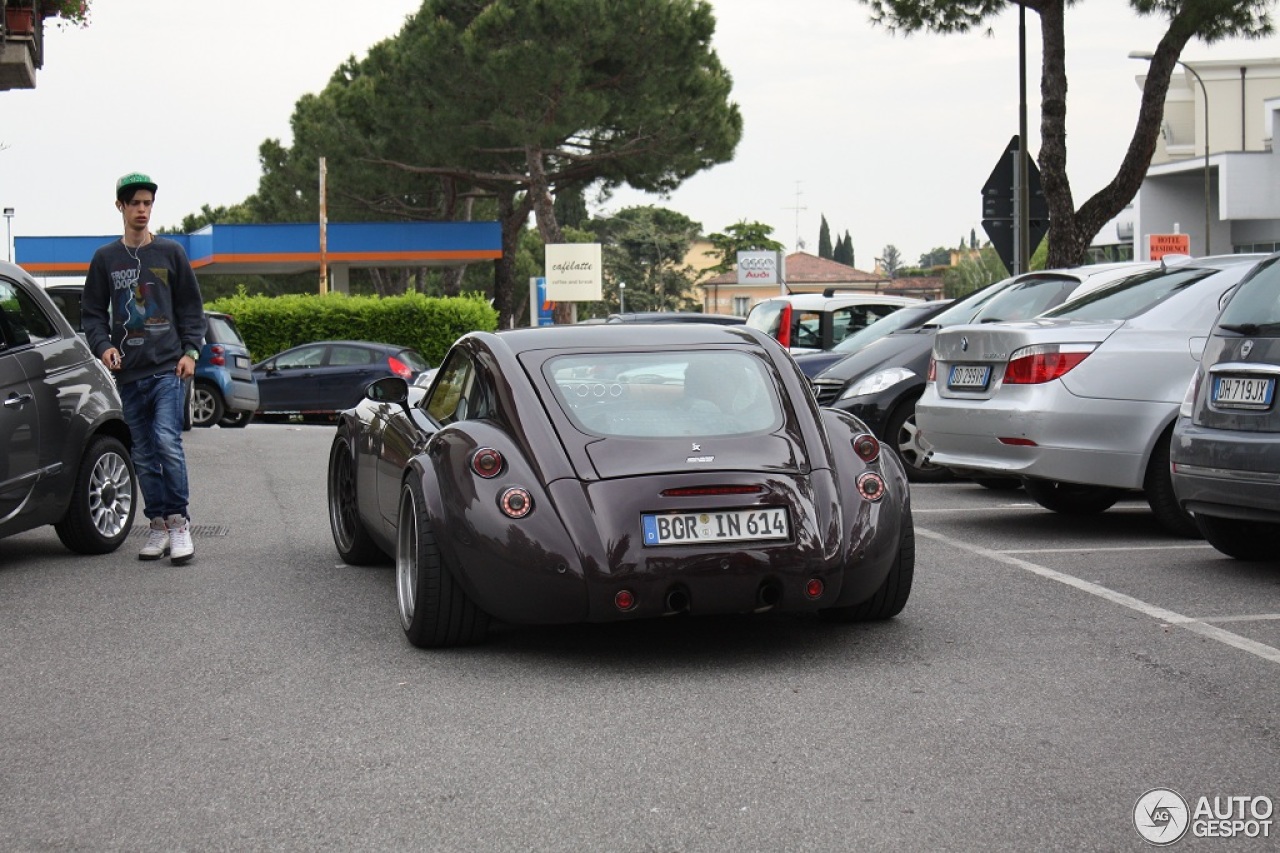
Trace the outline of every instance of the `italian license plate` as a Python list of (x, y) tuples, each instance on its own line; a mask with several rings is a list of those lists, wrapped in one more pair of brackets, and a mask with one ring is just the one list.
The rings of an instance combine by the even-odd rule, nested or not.
[(248, 357), (237, 355), (235, 358), (235, 366), (238, 368), (250, 369), (251, 367), (250, 359)]
[(990, 374), (990, 367), (985, 365), (953, 365), (950, 369), (947, 387), (955, 389), (986, 389)]
[(785, 540), (790, 538), (789, 517), (784, 507), (762, 507), (753, 509), (705, 511), (680, 513), (642, 514), (643, 545), (650, 546), (708, 544), (764, 540)]
[(1221, 376), (1214, 379), (1212, 400), (1215, 405), (1225, 408), (1256, 409), (1265, 409), (1270, 407), (1273, 401), (1275, 380), (1271, 377), (1235, 377)]

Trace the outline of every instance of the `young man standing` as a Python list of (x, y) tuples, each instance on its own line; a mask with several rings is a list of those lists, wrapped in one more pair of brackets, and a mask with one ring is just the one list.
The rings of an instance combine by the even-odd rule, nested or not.
[(92, 258), (82, 298), (82, 324), (93, 353), (114, 373), (132, 438), (132, 454), (150, 524), (149, 537), (138, 558), (155, 561), (169, 554), (172, 564), (184, 564), (194, 556), (188, 508), (189, 488), (182, 438), (185, 381), (193, 376), (205, 330), (203, 303), (198, 282), (181, 244), (152, 234), (148, 229), (157, 186), (146, 174), (130, 173), (117, 180), (115, 205), (123, 217), (123, 237), (98, 249)]

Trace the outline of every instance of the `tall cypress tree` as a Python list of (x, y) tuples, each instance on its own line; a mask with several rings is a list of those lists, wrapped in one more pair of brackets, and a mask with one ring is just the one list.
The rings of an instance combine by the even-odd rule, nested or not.
[(821, 219), (818, 247), (818, 256), (825, 259), (834, 259), (833, 248), (829, 226), (824, 214)]

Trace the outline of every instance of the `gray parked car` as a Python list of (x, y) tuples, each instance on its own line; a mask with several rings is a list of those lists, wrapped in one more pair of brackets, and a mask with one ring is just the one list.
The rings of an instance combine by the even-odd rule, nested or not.
[(969, 475), (1023, 477), (1027, 495), (1045, 508), (1066, 514), (1092, 514), (1108, 510), (1128, 490), (1143, 490), (1157, 519), (1172, 532), (1198, 537), (1195, 521), (1179, 508), (1172, 492), (1169, 457), (1170, 438), (1178, 408), (1214, 320), (1231, 290), (1261, 258), (1255, 254), (1190, 261), (1127, 277), (1023, 322), (957, 326), (939, 331), (934, 341), (930, 380), (917, 406), (917, 421), (932, 462)]
[(1174, 430), (1171, 451), (1173, 487), (1181, 507), (1192, 514), (1202, 534), (1218, 551), (1241, 560), (1280, 561), (1280, 417), (1276, 405), (1276, 387), (1280, 372), (1280, 255), (1273, 255), (1254, 269), (1235, 291), (1213, 327), (1200, 366), (1190, 384)]
[(136, 509), (134, 472), (129, 451), (130, 439), (113, 379), (38, 284), (19, 266), (0, 261), (0, 449), (0, 537), (52, 524), (61, 541), (73, 551), (91, 555), (115, 550), (130, 533)]

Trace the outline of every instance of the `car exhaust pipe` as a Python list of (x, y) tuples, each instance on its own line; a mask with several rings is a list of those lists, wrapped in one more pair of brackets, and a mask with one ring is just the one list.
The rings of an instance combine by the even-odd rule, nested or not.
[(780, 584), (776, 581), (770, 580), (761, 584), (757, 594), (757, 607), (755, 612), (763, 612), (771, 609), (781, 601), (782, 595), (782, 589)]
[(688, 593), (683, 587), (674, 587), (667, 591), (665, 599), (665, 615), (674, 615), (688, 612), (690, 605), (690, 598)]

